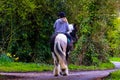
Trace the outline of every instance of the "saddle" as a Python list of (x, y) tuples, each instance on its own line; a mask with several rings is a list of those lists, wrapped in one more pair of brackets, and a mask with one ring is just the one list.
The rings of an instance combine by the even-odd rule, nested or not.
[[(73, 42), (72, 38), (69, 34), (65, 33), (61, 33), (65, 35), (66, 35), (67, 39), (67, 53), (68, 51), (73, 49)], [(56, 33), (52, 35), (50, 41), (50, 47), (52, 52), (54, 52), (54, 45), (55, 37), (60, 33)]]

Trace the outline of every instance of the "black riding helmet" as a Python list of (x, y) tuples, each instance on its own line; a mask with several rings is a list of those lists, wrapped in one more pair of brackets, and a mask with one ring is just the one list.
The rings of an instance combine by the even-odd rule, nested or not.
[(57, 15), (61, 18), (66, 17), (66, 16), (64, 12), (61, 12)]

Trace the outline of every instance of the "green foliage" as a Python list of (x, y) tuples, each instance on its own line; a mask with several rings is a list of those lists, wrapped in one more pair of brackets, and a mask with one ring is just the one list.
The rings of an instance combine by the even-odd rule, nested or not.
[[(12, 55), (16, 54), (20, 59), (18, 60), (22, 61), (26, 61), (27, 62), (36, 60), (37, 55), (42, 55), (43, 58), (47, 58), (42, 54), (49, 55), (50, 55), (49, 49), (49, 37), (51, 36), (52, 32), (52, 28), (54, 17), (53, 17), (54, 15), (49, 5), (52, 4), (46, 1), (37, 1), (23, 0), (19, 0), (9, 1), (5, 0), (1, 2), (3, 8), (1, 8), (2, 15), (4, 15), (0, 18), (4, 20), (1, 25), (4, 29), (8, 29), (3, 34), (5, 41), (4, 39), (5, 46), (4, 46), (8, 52), (12, 53)], [(41, 62), (45, 60), (46, 59), (42, 60), (42, 58), (40, 58)], [(44, 49), (42, 49), (40, 48), (44, 46), (45, 46)], [(47, 59), (49, 62), (49, 57), (47, 56), (48, 59)], [(5, 7), (9, 5), (11, 6), (7, 7)], [(4, 11), (5, 9), (6, 11), (6, 12)], [(53, 16), (51, 16), (52, 14)], [(46, 33), (47, 31), (47, 35)], [(43, 51), (44, 50), (46, 51)]]
[(9, 57), (5, 54), (1, 54), (0, 57), (0, 63), (3, 64), (5, 63), (6, 65), (6, 63), (13, 62), (13, 59)]
[(110, 61), (116, 61), (120, 62), (120, 58), (118, 57), (112, 57), (111, 56)]
[(119, 80), (120, 78), (119, 74), (120, 76), (120, 70), (113, 72), (110, 74), (111, 75), (104, 79), (107, 80)]
[(49, 39), (53, 32), (53, 24), (55, 20), (57, 17), (58, 12), (63, 11), (64, 11), (69, 13), (68, 8), (66, 2), (59, 0), (56, 1), (52, 0), (39, 0), (41, 1), (33, 0), (13, 0), (9, 1), (7, 0), (3, 0), (5, 1), (0, 1), (1, 6), (0, 9), (1, 15), (0, 19), (1, 23), (0, 25), (4, 30), (2, 36), (3, 34), (3, 42), (4, 46), (3, 47), (5, 50), (13, 55), (15, 54), (16, 55), (19, 57), (19, 61), (32, 62), (30, 61), (45, 62), (50, 62), (51, 56), (49, 45)]
[(72, 59), (72, 61), (77, 63), (78, 64), (93, 65), (97, 65), (101, 63), (102, 62), (108, 62), (108, 55), (110, 48), (109, 44), (109, 40), (106, 37), (108, 36), (106, 35), (109, 29), (112, 29), (113, 24), (112, 23), (114, 19), (115, 16), (112, 16), (116, 14), (116, 5), (117, 1), (111, 0), (96, 0), (87, 0), (86, 2), (83, 0), (81, 1), (77, 1), (83, 5), (77, 5), (77, 7), (79, 6), (80, 8), (78, 12), (78, 15), (76, 15), (76, 18), (79, 25), (79, 30), (78, 34), (79, 36), (80, 34), (79, 39), (75, 47), (75, 52), (74, 50), (72, 55), (71, 53), (71, 57), (74, 56), (79, 58)]
[[(114, 18), (116, 14), (118, 7), (119, 0), (0, 0), (0, 25), (3, 29), (2, 33), (3, 47), (2, 47), (4, 51), (11, 53), (12, 56), (15, 55), (19, 57), (19, 61), (28, 62), (38, 62), (51, 63), (52, 61), (49, 43), (50, 36), (52, 35), (53, 31), (53, 26), (54, 22), (57, 18), (57, 16), (58, 12), (63, 11), (67, 14), (67, 16), (69, 23), (76, 23), (77, 25), (78, 32), (77, 32), (79, 37), (78, 41), (75, 45), (75, 50), (72, 52), (70, 61), (74, 63), (74, 64), (97, 65), (102, 62), (107, 62), (108, 60), (108, 54), (111, 51), (118, 54), (119, 52), (117, 47), (120, 47), (118, 46), (119, 40), (119, 34), (115, 31), (119, 28), (114, 28), (116, 30), (113, 30), (113, 25)], [(113, 33), (111, 36), (109, 34)]]
[(108, 53), (112, 56), (114, 56), (119, 57), (120, 55), (119, 56), (120, 50), (119, 52), (120, 48), (120, 21), (119, 17), (117, 18), (113, 21), (114, 26), (112, 30), (111, 28), (108, 33), (108, 36), (107, 36), (109, 40), (110, 44), (109, 42), (110, 48), (110, 53)]

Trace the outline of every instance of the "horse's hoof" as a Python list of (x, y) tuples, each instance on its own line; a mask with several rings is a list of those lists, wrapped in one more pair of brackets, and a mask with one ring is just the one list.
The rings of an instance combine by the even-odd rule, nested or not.
[(60, 75), (64, 76), (68, 76), (66, 75), (68, 74), (60, 72)]
[(54, 76), (56, 77), (60, 75), (56, 74)]
[(67, 76), (66, 72), (65, 74), (61, 74), (64, 76)]
[(62, 72), (60, 72), (60, 75), (62, 75)]

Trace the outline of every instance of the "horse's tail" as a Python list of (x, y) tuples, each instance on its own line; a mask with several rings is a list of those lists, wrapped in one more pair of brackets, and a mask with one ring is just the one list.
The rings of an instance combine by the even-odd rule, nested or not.
[(63, 50), (63, 49), (60, 43), (58, 41), (56, 44), (56, 48), (57, 54), (58, 52), (60, 56), (62, 57), (66, 56), (62, 53), (64, 53)]
[(60, 42), (59, 40), (58, 42), (56, 42), (54, 47), (55, 53), (58, 59), (61, 66), (61, 67), (66, 68), (65, 64), (66, 66), (67, 64), (66, 57), (66, 53), (65, 55), (66, 51), (65, 53), (63, 49), (64, 48)]

